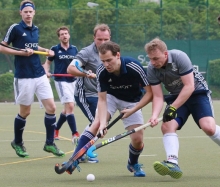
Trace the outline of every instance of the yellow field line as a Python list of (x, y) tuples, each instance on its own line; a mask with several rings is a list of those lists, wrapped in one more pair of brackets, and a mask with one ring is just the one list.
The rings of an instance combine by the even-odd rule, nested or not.
[[(0, 164), (0, 166), (10, 165), (15, 164), (25, 163), (28, 162), (41, 160), (51, 158), (56, 156), (46, 156), (48, 157), (44, 157), (32, 159), (20, 161), (14, 162), (12, 162)], [(64, 153), (67, 154), (74, 152), (72, 151), (70, 151), (68, 152)]]
[[(24, 163), (28, 162), (41, 160), (50, 158), (55, 157), (57, 156), (53, 156), (53, 155), (51, 156), (43, 157), (32, 159), (20, 161), (14, 162), (5, 163), (1, 164), (0, 165), (1, 166), (16, 164)], [(45, 135), (47, 133), (42, 132), (32, 131), (23, 131), (27, 133), (43, 134)], [(60, 136), (61, 139), (62, 137), (62, 139), (71, 141), (71, 139), (64, 137)], [(10, 130), (0, 129), (0, 131), (13, 131), (11, 130)], [(67, 154), (74, 152), (73, 151), (73, 150), (71, 151), (64, 153)]]

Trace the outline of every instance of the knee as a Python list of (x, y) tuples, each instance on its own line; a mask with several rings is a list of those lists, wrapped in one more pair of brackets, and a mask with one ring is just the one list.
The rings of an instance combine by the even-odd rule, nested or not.
[(53, 105), (52, 105), (46, 108), (46, 112), (49, 114), (55, 114), (56, 108), (55, 104)]
[(214, 119), (212, 120), (204, 120), (206, 121), (203, 120), (200, 124), (201, 129), (209, 136), (213, 136), (215, 133), (216, 129), (216, 125)]
[(24, 111), (20, 113), (20, 116), (24, 118), (26, 118), (30, 115), (30, 111)]

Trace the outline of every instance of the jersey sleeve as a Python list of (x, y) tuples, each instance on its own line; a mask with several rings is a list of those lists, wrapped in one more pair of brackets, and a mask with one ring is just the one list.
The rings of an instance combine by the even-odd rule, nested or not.
[(188, 56), (185, 52), (180, 51), (177, 57), (177, 64), (179, 71), (179, 75), (182, 76), (183, 76), (192, 72), (193, 70), (193, 66), (191, 61)]
[(147, 77), (150, 85), (157, 85), (161, 83), (161, 81), (157, 78), (155, 73), (154, 70), (153, 66), (150, 64), (149, 63), (147, 70)]
[(10, 26), (3, 40), (5, 42), (8, 44), (12, 43), (16, 37), (16, 26), (19, 24), (14, 24)]

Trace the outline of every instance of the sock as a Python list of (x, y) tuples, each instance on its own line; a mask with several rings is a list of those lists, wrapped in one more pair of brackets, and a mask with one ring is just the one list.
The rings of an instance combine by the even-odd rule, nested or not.
[(129, 149), (129, 157), (128, 164), (133, 165), (138, 163), (138, 159), (143, 150), (144, 146), (144, 143), (143, 146), (141, 149), (135, 149), (131, 144), (130, 142)]
[(82, 136), (82, 134), (83, 134), (87, 131), (88, 131), (89, 128), (91, 124), (88, 124), (85, 128), (83, 132), (82, 132), (80, 136)]
[(216, 125), (216, 130), (214, 135), (213, 136), (209, 136), (212, 140), (220, 146), (220, 126)]
[(175, 133), (167, 133), (165, 134), (164, 134), (163, 138), (163, 142), (166, 153), (167, 159), (167, 161), (177, 164), (178, 164), (178, 158), (179, 144), (178, 135)]
[(55, 130), (59, 130), (62, 126), (63, 124), (66, 120), (66, 115), (65, 115), (62, 113), (61, 113), (59, 118), (56, 124)]
[(76, 133), (77, 131), (76, 127), (76, 123), (75, 119), (74, 114), (67, 114), (66, 117), (67, 121), (72, 132), (72, 135)]
[(15, 143), (19, 145), (22, 144), (23, 140), (22, 137), (24, 129), (26, 122), (26, 118), (21, 117), (19, 114), (15, 117), (14, 124), (14, 132), (15, 140), (14, 138)]
[(56, 118), (55, 114), (49, 114), (45, 113), (44, 124), (45, 122), (46, 132), (46, 144), (49, 145), (53, 145), (54, 139), (54, 131), (56, 122)]
[[(86, 132), (82, 134), (79, 140), (78, 145), (75, 150), (73, 154), (74, 155), (83, 147), (92, 139), (94, 138), (94, 136), (91, 132), (87, 131)], [(78, 159), (82, 157), (83, 155), (78, 158)]]

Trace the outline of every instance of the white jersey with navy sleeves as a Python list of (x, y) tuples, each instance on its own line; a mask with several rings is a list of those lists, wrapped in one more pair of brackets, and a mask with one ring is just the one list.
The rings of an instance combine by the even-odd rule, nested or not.
[(148, 80), (151, 86), (152, 85), (157, 85), (161, 83), (161, 82), (165, 85), (166, 90), (175, 95), (179, 94), (183, 87), (183, 83), (182, 82), (181, 77), (190, 73), (193, 72), (194, 76), (195, 89), (194, 93), (204, 92), (208, 92), (209, 91), (208, 86), (204, 78), (200, 72), (198, 72), (198, 70), (194, 68), (193, 67), (192, 63), (187, 54), (182, 51), (173, 49), (175, 50), (168, 50), (168, 60), (167, 65), (163, 67), (158, 69), (153, 66), (150, 61), (147, 70)]
[[(48, 57), (49, 62), (50, 61), (54, 61), (54, 74), (67, 74), (67, 68), (78, 52), (76, 46), (72, 45), (71, 44), (67, 50), (66, 50), (60, 45), (62, 44), (58, 44), (58, 45), (51, 47), (51, 50), (53, 50), (55, 54), (53, 57)], [(54, 80), (57, 81), (73, 82), (77, 79), (73, 77), (54, 77)]]
[(121, 61), (120, 74), (121, 75), (117, 76), (112, 73), (109, 73), (105, 68), (103, 64), (98, 68), (96, 72), (97, 74), (97, 90), (100, 92), (106, 92), (111, 95), (112, 95), (121, 100), (129, 102), (139, 102), (142, 96), (142, 90), (141, 92), (142, 87), (148, 86), (149, 84), (148, 82), (146, 73), (144, 69), (138, 61), (130, 57), (121, 57), (120, 59)]
[[(30, 48), (34, 50), (38, 50), (39, 31), (37, 26), (33, 25), (31, 26), (33, 27), (28, 27), (23, 20), (18, 24), (14, 24), (10, 26), (3, 40), (5, 42), (8, 44), (12, 43), (13, 46), (17, 48), (22, 48), (22, 49), (26, 48)], [(30, 56), (19, 56), (15, 55), (14, 63), (15, 67), (15, 75), (14, 73), (15, 78), (35, 78), (40, 77), (45, 74), (44, 68), (42, 67), (39, 55), (35, 54), (34, 54)]]
[[(102, 63), (99, 56), (97, 48), (94, 42), (92, 44), (86, 47), (79, 51), (75, 58), (80, 60), (82, 63), (83, 68), (85, 68), (85, 70), (90, 70), (94, 73), (95, 73), (99, 65), (102, 64)], [(98, 97), (97, 90), (97, 85), (96, 78), (92, 79), (87, 77), (78, 77), (76, 83), (75, 96), (84, 97)]]

